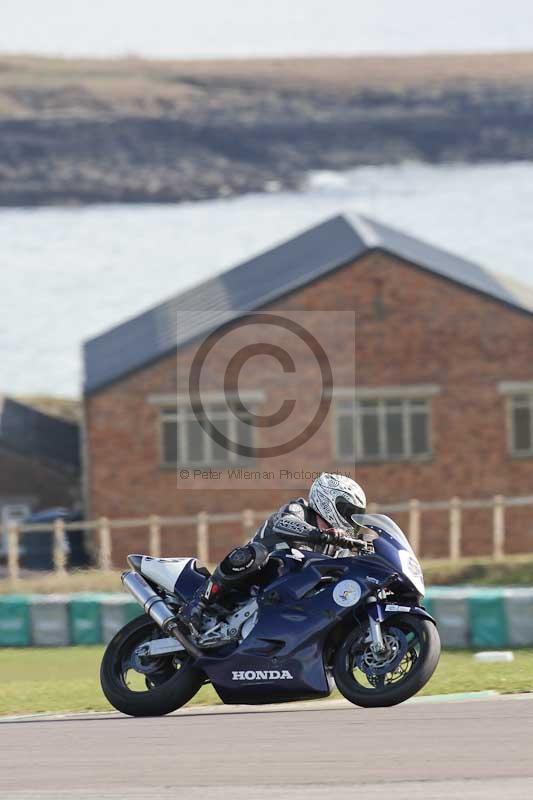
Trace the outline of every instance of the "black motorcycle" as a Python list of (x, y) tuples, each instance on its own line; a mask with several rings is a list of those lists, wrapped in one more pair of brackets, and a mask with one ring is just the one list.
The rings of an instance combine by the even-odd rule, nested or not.
[(138, 555), (127, 557), (131, 570), (122, 574), (123, 583), (146, 612), (119, 631), (106, 648), (101, 668), (101, 683), (104, 694), (116, 709), (133, 716), (164, 715), (181, 707), (194, 697), (204, 683), (211, 683), (224, 703), (260, 704), (326, 697), (335, 685), (348, 701), (363, 707), (393, 706), (413, 696), (429, 681), (440, 659), (440, 641), (434, 620), (420, 604), (425, 591), (421, 567), (405, 535), (391, 518), (380, 515), (353, 516), (354, 533), (342, 542), (346, 549), (333, 556), (297, 548), (274, 551), (261, 574), (261, 585), (233, 591), (205, 612), (200, 632), (195, 636), (179, 622), (178, 612), (210, 574), (192, 558), (161, 559)]

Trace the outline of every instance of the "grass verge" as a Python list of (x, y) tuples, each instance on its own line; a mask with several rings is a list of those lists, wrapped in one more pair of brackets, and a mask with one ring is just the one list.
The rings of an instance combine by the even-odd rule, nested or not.
[(480, 586), (533, 586), (533, 557), (529, 555), (511, 555), (498, 562), (489, 557), (483, 558), (464, 558), (457, 560), (423, 560), (423, 568), (425, 581), (427, 586), (464, 584)]
[[(88, 710), (105, 711), (111, 709), (100, 690), (98, 672), (103, 650), (102, 646), (49, 648), (5, 649), (0, 652), (0, 714), (18, 714), (42, 712), (84, 711)], [(510, 663), (477, 664), (469, 652), (444, 652), (434, 677), (420, 694), (428, 695), (470, 691), (495, 690), (508, 693), (513, 692), (533, 691), (533, 649), (515, 651), (515, 660)], [(203, 688), (193, 702), (205, 704), (220, 702), (214, 690), (209, 686)]]
[(14, 582), (7, 580), (0, 581), (0, 595), (16, 593), (27, 594), (57, 594), (83, 592), (122, 592), (122, 586), (120, 577), (123, 570), (102, 571), (97, 569), (88, 569), (86, 570), (78, 570), (59, 576), (51, 572), (35, 572), (27, 573), (21, 578)]
[[(466, 558), (454, 561), (444, 560), (424, 560), (423, 564), (426, 586), (467, 584), (481, 586), (533, 586), (533, 555), (514, 555), (497, 562), (490, 558)], [(15, 583), (6, 580), (0, 581), (0, 594), (23, 593), (40, 593), (103, 592), (117, 592), (122, 590), (120, 578), (122, 570), (114, 570), (106, 572), (95, 569), (73, 571), (60, 577), (52, 573), (28, 573)]]

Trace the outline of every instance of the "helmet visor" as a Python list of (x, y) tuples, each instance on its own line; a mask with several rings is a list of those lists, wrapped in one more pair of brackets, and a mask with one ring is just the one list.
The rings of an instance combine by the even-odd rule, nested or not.
[(357, 515), (364, 514), (366, 509), (349, 502), (343, 498), (338, 498), (335, 502), (336, 509), (339, 513), (349, 524), (353, 526), (352, 516)]

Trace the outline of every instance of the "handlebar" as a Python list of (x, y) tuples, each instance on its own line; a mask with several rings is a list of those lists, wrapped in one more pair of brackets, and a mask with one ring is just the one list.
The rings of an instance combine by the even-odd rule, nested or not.
[(365, 547), (365, 543), (362, 540), (347, 536), (337, 540), (339, 544), (347, 548), (352, 549), (360, 549)]
[(356, 550), (357, 549), (366, 549), (366, 544), (363, 540), (347, 535), (339, 535), (333, 531), (320, 531), (322, 532), (317, 532), (310, 537), (314, 543), (322, 546), (333, 545), (338, 547)]
[(325, 544), (334, 545), (351, 549), (360, 549), (365, 547), (365, 543), (361, 540), (347, 535), (345, 536), (339, 536), (336, 534), (325, 532), (322, 535), (321, 542)]

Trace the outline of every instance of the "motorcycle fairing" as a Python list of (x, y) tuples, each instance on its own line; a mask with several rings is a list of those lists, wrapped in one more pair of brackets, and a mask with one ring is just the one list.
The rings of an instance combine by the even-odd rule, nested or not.
[(381, 608), (382, 620), (401, 613), (412, 613), (430, 621), (436, 625), (436, 621), (423, 606), (417, 606), (395, 602), (382, 602), (378, 604)]
[[(379, 559), (333, 558), (313, 553), (305, 553), (303, 561), (299, 564), (287, 559), (285, 563), (286, 573), (271, 583), (258, 597), (258, 621), (247, 637), (230, 652), (207, 654), (198, 660), (198, 666), (203, 669), (224, 703), (257, 704), (323, 697), (331, 692), (334, 684), (326, 669), (325, 658), (326, 643), (332, 630), (355, 611), (390, 573), (390, 568)], [(341, 607), (333, 598), (333, 590), (338, 581), (347, 579), (357, 582), (361, 590), (361, 597), (355, 606)], [(288, 673), (291, 677), (278, 678), (276, 673)]]
[(156, 558), (149, 556), (131, 555), (127, 557), (131, 566), (150, 581), (172, 593), (175, 593), (184, 600), (190, 599), (195, 592), (205, 581), (210, 574), (205, 568), (199, 567), (195, 558)]
[(181, 600), (186, 601), (190, 600), (195, 593), (205, 582), (210, 573), (205, 567), (199, 567), (197, 560), (193, 558), (189, 558), (186, 565), (180, 573), (175, 582), (172, 590)]

